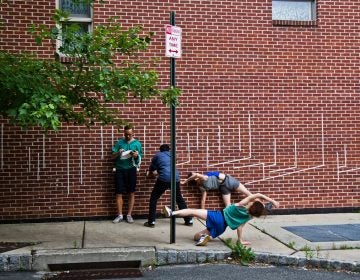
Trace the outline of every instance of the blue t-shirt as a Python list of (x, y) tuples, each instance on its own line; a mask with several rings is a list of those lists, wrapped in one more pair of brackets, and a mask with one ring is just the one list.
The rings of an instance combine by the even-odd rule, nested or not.
[[(158, 174), (158, 179), (165, 182), (171, 182), (171, 158), (170, 151), (162, 151), (164, 152), (160, 152), (156, 153), (152, 159), (149, 169), (150, 173), (156, 170)], [(179, 172), (180, 171), (176, 170), (176, 181), (179, 182), (180, 180)]]

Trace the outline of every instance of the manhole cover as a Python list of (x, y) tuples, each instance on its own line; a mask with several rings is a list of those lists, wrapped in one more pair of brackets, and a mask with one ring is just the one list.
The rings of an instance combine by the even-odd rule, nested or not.
[(360, 224), (340, 224), (336, 225), (323, 225), (301, 226), (295, 226), (283, 227), (284, 229), (289, 231), (311, 242), (325, 242), (348, 241), (360, 241)]
[(137, 278), (143, 276), (141, 271), (137, 268), (123, 268), (119, 269), (115, 269), (95, 270), (81, 270), (61, 272), (54, 274), (46, 274), (41, 280), (84, 280), (103, 279), (126, 278)]

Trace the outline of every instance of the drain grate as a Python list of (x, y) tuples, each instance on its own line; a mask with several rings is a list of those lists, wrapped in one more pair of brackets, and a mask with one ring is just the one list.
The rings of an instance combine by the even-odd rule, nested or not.
[(284, 229), (289, 231), (311, 242), (324, 242), (347, 241), (360, 241), (360, 224), (339, 224), (335, 225), (324, 225), (302, 226), (293, 226), (283, 227)]
[(45, 275), (41, 280), (84, 280), (124, 278), (135, 278), (142, 277), (143, 275), (140, 269), (141, 261), (137, 261), (119, 261), (97, 262), (68, 263), (48, 264), (49, 269), (54, 272)]
[(54, 274), (46, 274), (41, 280), (86, 280), (103, 279), (126, 278), (138, 278), (143, 276), (143, 275), (139, 268), (122, 268), (118, 269), (112, 269), (90, 270), (81, 270), (61, 272)]

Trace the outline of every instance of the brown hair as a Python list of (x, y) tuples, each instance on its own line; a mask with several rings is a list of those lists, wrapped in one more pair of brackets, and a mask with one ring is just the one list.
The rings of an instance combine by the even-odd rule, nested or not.
[(254, 201), (252, 205), (249, 207), (248, 211), (250, 215), (255, 217), (259, 217), (266, 214), (266, 213), (265, 209), (264, 204), (259, 201)]
[(133, 129), (133, 125), (129, 124), (124, 127), (124, 131)]

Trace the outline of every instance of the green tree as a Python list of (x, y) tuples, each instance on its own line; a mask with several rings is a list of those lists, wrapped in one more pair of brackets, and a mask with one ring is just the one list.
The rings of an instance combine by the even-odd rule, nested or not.
[[(141, 26), (124, 29), (117, 18), (111, 18), (104, 24), (96, 26), (91, 33), (83, 32), (80, 25), (69, 23), (67, 13), (57, 9), (54, 14), (54, 26), (50, 28), (46, 26), (32, 26), (30, 31), (33, 35), (37, 44), (41, 44), (46, 40), (51, 40), (54, 47), (57, 40), (61, 40), (62, 46), (57, 50), (71, 63), (62, 63), (59, 58), (51, 60), (40, 59), (34, 54), (17, 54), (0, 51), (0, 114), (10, 119), (16, 124), (25, 128), (37, 125), (45, 130), (58, 130), (63, 122), (89, 126), (95, 123), (121, 125), (125, 123), (119, 116), (118, 111), (108, 104), (121, 103), (126, 103), (128, 94), (143, 100), (156, 96), (160, 96), (164, 104), (177, 104), (177, 99), (180, 93), (180, 89), (171, 87), (162, 90), (157, 87), (158, 77), (157, 71), (150, 69), (146, 69), (134, 59), (136, 54), (147, 49), (151, 41), (152, 33), (144, 35)], [(114, 63), (114, 59), (121, 57), (121, 63)]]

